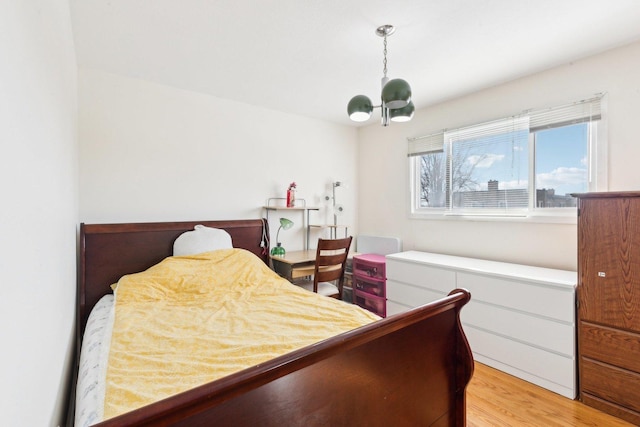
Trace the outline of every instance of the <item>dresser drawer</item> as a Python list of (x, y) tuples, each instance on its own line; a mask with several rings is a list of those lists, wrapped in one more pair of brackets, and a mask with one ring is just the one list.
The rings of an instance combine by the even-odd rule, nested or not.
[(579, 343), (581, 355), (593, 359), (636, 372), (640, 372), (640, 334), (623, 331), (616, 329), (595, 325), (591, 323), (582, 321), (579, 326)]
[(361, 307), (366, 309), (382, 317), (386, 317), (386, 300), (384, 297), (380, 297), (364, 292), (358, 291), (356, 288), (354, 291), (354, 303)]
[(389, 280), (435, 291), (445, 295), (452, 290), (456, 288), (456, 273), (454, 270), (435, 267), (427, 265), (401, 261), (392, 259), (387, 259), (387, 279)]
[(386, 304), (386, 315), (389, 316), (397, 314), (403, 313), (412, 309), (414, 307), (407, 305), (403, 304), (387, 299)]
[(386, 291), (387, 299), (406, 306), (413, 308), (436, 300), (445, 297), (448, 293), (435, 291), (415, 286), (409, 285), (391, 280), (387, 280)]
[(353, 278), (353, 288), (359, 291), (380, 297), (385, 297), (385, 280), (377, 279), (370, 277), (364, 277), (359, 274), (354, 274), (352, 278)]
[(588, 359), (581, 356), (580, 372), (581, 391), (610, 402), (614, 402), (618, 405), (626, 407), (634, 411), (640, 411), (640, 374)]
[(580, 400), (586, 405), (587, 405), (631, 423), (636, 426), (640, 426), (640, 412), (629, 409), (616, 404), (615, 402), (610, 402), (595, 396), (582, 392), (580, 395)]
[(496, 334), (492, 332), (470, 326), (463, 323), (463, 327), (474, 356), (475, 360), (493, 367), (555, 392), (571, 399), (576, 398), (576, 362), (574, 358), (555, 353), (533, 345)]
[(555, 287), (547, 283), (539, 283), (525, 280), (518, 277), (500, 277), (492, 275), (488, 275), (460, 272), (457, 276), (457, 287), (469, 290), (474, 301), (481, 301), (540, 316), (575, 325), (575, 296), (574, 289), (567, 286)]
[(545, 317), (534, 316), (505, 307), (497, 306), (472, 299), (461, 313), (461, 320), (464, 326), (468, 325), (484, 331), (489, 331), (493, 334), (539, 349), (548, 351), (554, 354), (573, 359), (575, 352), (575, 329), (573, 325), (557, 322)]
[(382, 280), (386, 279), (386, 261), (384, 256), (375, 254), (361, 254), (353, 257), (353, 273), (363, 277), (369, 277)]

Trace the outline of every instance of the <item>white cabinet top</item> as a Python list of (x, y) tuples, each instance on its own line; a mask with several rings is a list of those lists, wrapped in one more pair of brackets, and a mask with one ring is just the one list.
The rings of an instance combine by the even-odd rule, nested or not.
[(501, 262), (432, 253), (417, 251), (407, 251), (386, 255), (387, 259), (433, 266), (440, 268), (448, 268), (493, 276), (517, 278), (524, 280), (562, 287), (575, 288), (577, 281), (577, 272)]

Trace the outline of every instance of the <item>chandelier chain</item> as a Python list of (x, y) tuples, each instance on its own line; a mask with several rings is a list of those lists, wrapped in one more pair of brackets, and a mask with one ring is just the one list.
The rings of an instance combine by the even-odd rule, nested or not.
[(384, 46), (383, 53), (384, 57), (383, 62), (383, 73), (384, 77), (387, 77), (387, 37), (385, 33), (384, 38), (384, 43), (383, 41)]

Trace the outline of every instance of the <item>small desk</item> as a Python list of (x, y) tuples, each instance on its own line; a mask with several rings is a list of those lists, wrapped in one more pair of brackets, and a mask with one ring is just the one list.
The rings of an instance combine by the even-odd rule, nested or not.
[[(303, 250), (286, 252), (285, 256), (274, 256), (270, 255), (271, 263), (272, 261), (273, 270), (281, 276), (291, 281), (304, 277), (313, 276), (315, 268), (316, 249), (311, 249), (309, 250)], [(359, 253), (353, 252), (349, 252), (348, 259), (350, 259)], [(344, 275), (350, 277), (350, 272)], [(350, 280), (345, 280), (345, 284), (351, 281)]]
[(291, 281), (295, 279), (308, 276), (312, 276), (314, 274), (316, 251), (315, 249), (311, 250), (288, 251), (284, 256), (270, 256), (272, 262), (273, 268), (275, 272)]

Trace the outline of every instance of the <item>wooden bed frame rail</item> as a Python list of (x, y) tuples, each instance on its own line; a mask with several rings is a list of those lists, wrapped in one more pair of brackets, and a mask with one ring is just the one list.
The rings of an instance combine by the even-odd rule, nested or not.
[(394, 316), (285, 355), (262, 364), (103, 422), (98, 426), (236, 426), (240, 427), (325, 426), (466, 426), (465, 390), (473, 371), (473, 359), (459, 320), (460, 309), (470, 300), (468, 291), (457, 289), (445, 298), (398, 316)]

